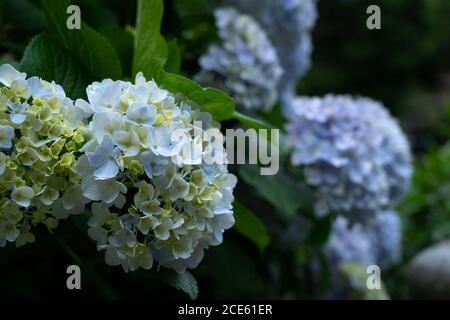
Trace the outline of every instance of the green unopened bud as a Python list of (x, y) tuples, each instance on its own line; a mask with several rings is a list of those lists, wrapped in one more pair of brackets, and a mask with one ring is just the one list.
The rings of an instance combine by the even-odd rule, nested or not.
[(10, 160), (6, 162), (6, 167), (10, 169), (11, 170), (16, 170), (17, 168), (17, 164)]
[(63, 135), (64, 129), (65, 129), (63, 125), (59, 124), (55, 124), (49, 128), (48, 133), (47, 133), (49, 137), (60, 137)]
[(57, 158), (63, 147), (66, 141), (65, 139), (60, 139), (56, 141), (52, 144), (51, 148), (51, 153), (54, 158)]
[(13, 184), (15, 188), (19, 188), (20, 187), (25, 186), (25, 181), (21, 178), (19, 177), (15, 177), (13, 180)]
[(66, 153), (62, 155), (59, 162), (59, 165), (64, 168), (71, 168), (75, 167), (76, 164), (75, 157), (72, 153)]
[(76, 144), (82, 144), (84, 141), (85, 140), (83, 136), (79, 133), (78, 133), (74, 135), (72, 139)]
[(50, 119), (51, 117), (52, 116), (50, 107), (46, 106), (47, 107), (41, 107), (41, 109), (37, 112), (37, 116), (39, 120), (44, 121), (46, 121)]
[(72, 136), (73, 136), (74, 132), (73, 129), (72, 129), (68, 127), (64, 127), (63, 134), (64, 136), (68, 138)]
[(67, 142), (65, 146), (66, 148), (69, 152), (73, 152), (76, 151), (77, 148), (75, 142), (71, 140), (72, 141)]

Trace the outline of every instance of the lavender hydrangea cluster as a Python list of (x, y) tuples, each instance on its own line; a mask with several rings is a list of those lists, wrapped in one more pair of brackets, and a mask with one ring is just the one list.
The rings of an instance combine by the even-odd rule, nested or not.
[(317, 0), (248, 0), (244, 1), (238, 0), (223, 0), (218, 2), (222, 5), (229, 5), (234, 7), (241, 11), (254, 17), (261, 25), (267, 33), (276, 50), (282, 67), (284, 72), (279, 85), (279, 91), (283, 104), (288, 104), (290, 100), (295, 94), (295, 89), (298, 79), (310, 68), (312, 48), (311, 31), (317, 19)]
[(264, 31), (254, 19), (231, 8), (222, 8), (215, 11), (216, 22), (221, 43), (211, 45), (207, 53), (200, 58), (199, 62), (202, 70), (195, 76), (195, 80), (204, 85), (215, 87), (227, 92), (234, 98), (238, 106), (248, 109), (269, 109), (277, 99), (277, 88), (282, 72), (276, 52)]
[(359, 281), (354, 282), (354, 269), (360, 269), (365, 273), (367, 267), (371, 265), (378, 265), (383, 271), (399, 261), (401, 252), (401, 225), (399, 217), (395, 211), (390, 210), (381, 212), (368, 224), (363, 225), (358, 223), (351, 224), (351, 221), (341, 216), (337, 217), (333, 223), (330, 236), (324, 250), (328, 262), (330, 278), (330, 295), (336, 298), (342, 298), (348, 296), (354, 288), (360, 286)]
[(368, 229), (371, 238), (375, 245), (375, 253), (378, 265), (382, 268), (388, 268), (399, 261), (401, 257), (402, 242), (401, 229), (401, 223), (399, 215), (394, 210), (388, 210), (378, 214)]
[(361, 224), (356, 224), (350, 225), (350, 221), (341, 216), (334, 221), (329, 239), (325, 249), (326, 255), (331, 266), (337, 266), (342, 263), (347, 262), (356, 262), (365, 266), (374, 264), (376, 260), (374, 252), (372, 239)]
[(349, 264), (359, 266), (364, 269), (368, 266), (375, 264), (376, 260), (371, 239), (365, 229), (361, 224), (351, 224), (349, 220), (339, 215), (333, 223), (328, 241), (324, 249), (325, 256), (328, 263), (329, 285), (328, 295), (334, 298), (345, 298), (348, 294), (349, 288), (345, 284), (345, 274), (342, 270)]
[(408, 141), (398, 124), (381, 103), (367, 98), (355, 98), (348, 96), (328, 95), (322, 98), (296, 98), (293, 103), (293, 115), (287, 126), (288, 142), (293, 148), (291, 159), (293, 165), (303, 167), (306, 182), (314, 189), (317, 197), (315, 208), (317, 215), (322, 216), (332, 212), (343, 215), (354, 221), (367, 221), (376, 214), (392, 207), (408, 188), (412, 171), (410, 150)]
[(376, 264), (383, 268), (388, 268), (400, 260), (401, 254), (401, 223), (398, 214), (392, 210), (380, 212), (369, 224), (364, 225), (357, 223), (352, 224), (349, 220), (341, 216), (336, 218), (333, 224), (331, 234), (325, 249), (327, 257), (331, 265), (337, 266), (341, 264), (350, 262), (360, 264), (366, 267), (372, 264)]

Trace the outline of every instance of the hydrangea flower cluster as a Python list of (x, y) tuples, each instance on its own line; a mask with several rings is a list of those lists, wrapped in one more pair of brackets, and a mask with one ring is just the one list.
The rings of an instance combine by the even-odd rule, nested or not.
[(222, 8), (215, 11), (216, 24), (221, 43), (211, 45), (207, 53), (200, 58), (199, 62), (202, 70), (195, 76), (195, 80), (204, 85), (216, 87), (229, 93), (235, 100), (238, 106), (248, 109), (267, 109), (273, 106), (278, 96), (277, 89), (282, 72), (276, 52), (266, 34), (255, 20), (250, 16), (241, 14), (232, 8)]
[(291, 98), (295, 95), (295, 90), (298, 79), (307, 71), (310, 66), (312, 49), (311, 32), (317, 18), (317, 0), (248, 0), (244, 1), (238, 0), (220, 0), (219, 4), (233, 6), (242, 12), (253, 16), (261, 25), (267, 33), (271, 41), (275, 48), (284, 72), (279, 84), (279, 91), (283, 104), (283, 110), (285, 102), (289, 103)]
[[(354, 275), (346, 268), (360, 268), (365, 271), (369, 265), (378, 265), (383, 271), (399, 261), (401, 252), (401, 228), (399, 216), (395, 211), (386, 211), (377, 214), (370, 224), (362, 225), (357, 223), (351, 224), (349, 220), (341, 216), (334, 221), (328, 242), (324, 249), (328, 262), (330, 277), (330, 292), (334, 297), (345, 296), (354, 289), (351, 280)], [(342, 280), (346, 278), (350, 286), (344, 284)]]
[[(162, 265), (180, 270), (196, 267), (202, 258), (204, 249), (211, 245), (217, 245), (222, 242), (223, 232), (234, 224), (232, 205), (233, 197), (232, 192), (236, 182), (236, 177), (227, 172), (226, 164), (206, 164), (202, 159), (214, 152), (226, 151), (214, 149), (207, 133), (196, 137), (195, 131), (205, 133), (207, 129), (215, 127), (210, 114), (202, 112), (183, 101), (178, 102), (174, 95), (160, 88), (152, 81), (147, 81), (139, 72), (134, 83), (107, 79), (100, 82), (93, 82), (87, 89), (88, 103), (92, 117), (89, 122), (90, 138), (82, 149), (83, 153), (77, 163), (77, 172), (82, 178), (81, 185), (82, 195), (95, 202), (91, 205), (93, 215), (89, 221), (88, 235), (96, 241), (99, 250), (105, 250), (105, 259), (108, 265), (122, 265), (125, 271), (151, 268), (154, 260)], [(177, 136), (172, 135), (176, 130)]]
[(338, 216), (333, 223), (328, 241), (324, 249), (324, 252), (328, 263), (329, 285), (328, 295), (337, 298), (345, 298), (349, 291), (347, 287), (344, 283), (345, 275), (342, 268), (344, 268), (349, 264), (361, 266), (364, 270), (367, 266), (375, 264), (376, 260), (374, 253), (373, 242), (364, 228), (361, 224), (355, 224), (351, 225), (349, 220), (342, 216)]
[(401, 257), (402, 241), (402, 234), (400, 217), (394, 210), (388, 210), (377, 215), (371, 225), (367, 227), (368, 232), (372, 240), (375, 244), (375, 255), (377, 258), (378, 265), (382, 268), (388, 268), (399, 261)]
[(376, 259), (375, 257), (373, 243), (372, 239), (361, 224), (355, 224), (351, 225), (349, 220), (339, 215), (333, 223), (330, 235), (325, 250), (327, 257), (331, 266), (336, 266), (346, 262), (356, 262), (365, 266), (367, 266), (375, 263)]
[(394, 211), (382, 211), (368, 224), (363, 225), (358, 223), (351, 224), (349, 220), (341, 216), (336, 218), (333, 224), (331, 234), (325, 249), (329, 261), (332, 265), (337, 266), (343, 263), (351, 262), (358, 263), (366, 267), (372, 264), (376, 264), (383, 268), (388, 268), (400, 260), (401, 252), (401, 224), (398, 214)]
[(41, 224), (52, 230), (56, 227), (59, 219), (66, 218), (70, 213), (75, 214), (83, 212), (87, 199), (82, 196), (79, 184), (80, 179), (75, 170), (78, 153), (85, 139), (83, 120), (85, 116), (83, 103), (75, 103), (67, 97), (61, 86), (33, 77), (27, 79), (27, 74), (16, 71), (11, 65), (5, 64), (0, 67), (0, 82), (3, 86), (0, 91), (0, 246), (4, 246), (7, 242), (14, 242), (17, 247), (36, 240), (31, 228)]
[(328, 95), (322, 98), (296, 98), (294, 114), (287, 126), (288, 142), (293, 148), (291, 164), (303, 167), (306, 182), (314, 188), (317, 196), (316, 213), (322, 215), (332, 212), (349, 217), (353, 221), (368, 221), (374, 214), (390, 208), (408, 189), (412, 172), (410, 148), (407, 139), (401, 130), (397, 122), (381, 104), (368, 98), (353, 98), (349, 96)]

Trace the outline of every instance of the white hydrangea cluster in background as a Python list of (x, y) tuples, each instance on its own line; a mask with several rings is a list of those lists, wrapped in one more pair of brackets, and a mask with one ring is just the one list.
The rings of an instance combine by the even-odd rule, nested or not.
[(355, 98), (348, 96), (328, 95), (322, 98), (296, 98), (294, 113), (287, 126), (288, 142), (293, 148), (291, 159), (293, 165), (303, 167), (306, 182), (314, 188), (317, 196), (316, 213), (321, 216), (331, 212), (349, 217), (353, 221), (368, 221), (375, 214), (392, 207), (395, 203), (408, 189), (412, 172), (410, 148), (407, 139), (401, 130), (397, 122), (380, 103), (367, 98)]
[(195, 80), (204, 85), (215, 87), (229, 93), (235, 100), (237, 105), (246, 109), (263, 109), (267, 110), (272, 107), (278, 97), (277, 91), (282, 71), (276, 52), (264, 31), (252, 17), (242, 14), (231, 8), (222, 8), (215, 11), (216, 24), (221, 43), (211, 45), (207, 53), (200, 58), (199, 62), (202, 70), (195, 76)]
[(283, 70), (283, 74), (279, 84), (279, 94), (282, 100), (283, 110), (287, 117), (289, 114), (289, 107), (291, 99), (295, 96), (296, 86), (299, 79), (310, 68), (312, 48), (311, 31), (314, 26), (318, 16), (316, 0), (222, 0), (217, 2), (221, 5), (230, 5), (242, 12), (250, 15), (255, 18), (267, 33), (276, 50), (278, 56)]
[[(173, 94), (160, 88), (152, 81), (148, 81), (139, 73), (134, 83), (107, 79), (87, 87), (88, 105), (93, 116), (89, 123), (91, 138), (82, 149), (84, 154), (77, 162), (77, 173), (82, 176), (81, 187), (83, 195), (93, 201), (92, 210), (93, 215), (89, 222), (89, 236), (96, 241), (99, 250), (104, 250), (107, 265), (122, 265), (125, 271), (151, 268), (154, 260), (160, 264), (181, 271), (187, 268), (195, 268), (202, 258), (204, 249), (211, 245), (221, 244), (223, 232), (234, 224), (232, 207), (233, 197), (232, 192), (236, 182), (236, 177), (227, 172), (226, 165), (217, 164), (207, 165), (201, 160), (214, 151), (207, 135), (194, 136), (196, 130), (204, 131), (215, 126), (209, 113), (203, 113), (184, 102), (178, 102)], [(183, 151), (197, 145), (199, 152), (187, 153)], [(174, 140), (172, 134), (176, 129), (179, 134)], [(197, 127), (197, 120), (201, 122), (202, 127)]]
[(75, 170), (77, 155), (84, 141), (85, 129), (83, 124), (86, 114), (82, 106), (68, 98), (60, 85), (42, 80), (36, 77), (27, 78), (26, 73), (20, 73), (7, 63), (0, 67), (0, 82), (3, 86), (0, 91), (0, 246), (4, 246), (7, 242), (14, 242), (17, 247), (36, 240), (32, 229), (41, 223), (49, 229), (55, 229), (59, 219), (66, 218), (70, 213), (75, 214), (83, 212), (87, 199), (82, 196), (79, 184), (80, 179)]

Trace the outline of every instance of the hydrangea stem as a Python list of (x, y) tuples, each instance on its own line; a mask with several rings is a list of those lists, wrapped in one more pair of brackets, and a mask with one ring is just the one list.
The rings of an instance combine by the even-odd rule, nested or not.
[(235, 111), (234, 110), (233, 117), (233, 118), (250, 128), (257, 129), (273, 129), (276, 128), (272, 125), (268, 123), (258, 119), (253, 118), (242, 113)]

